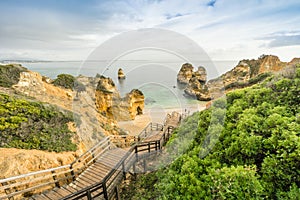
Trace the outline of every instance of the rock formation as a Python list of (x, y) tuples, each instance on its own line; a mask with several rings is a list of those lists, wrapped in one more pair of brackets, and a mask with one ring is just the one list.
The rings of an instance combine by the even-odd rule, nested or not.
[(211, 100), (211, 98), (208, 86), (199, 80), (198, 78), (194, 77), (192, 78), (191, 78), (188, 85), (184, 91), (186, 95), (187, 95), (201, 101), (207, 101)]
[(204, 67), (198, 67), (198, 70), (192, 73), (192, 77), (189, 81), (187, 86), (184, 91), (186, 95), (190, 96), (197, 99), (198, 100), (202, 101), (206, 101), (211, 100), (209, 89), (206, 84), (205, 85), (207, 79), (207, 75), (206, 71)]
[(0, 179), (18, 175), (36, 171), (43, 170), (64, 165), (69, 164), (77, 158), (80, 154), (73, 152), (62, 152), (64, 153), (47, 152), (39, 150), (29, 150), (10, 148), (0, 148)]
[[(193, 72), (193, 67), (189, 64), (184, 64), (180, 70), (177, 76), (178, 82), (183, 83), (188, 83), (184, 91), (186, 95), (196, 98), (204, 101), (216, 98), (223, 94), (222, 90), (229, 91), (238, 88), (246, 87), (257, 83), (263, 80), (270, 75), (270, 73), (282, 71), (288, 67), (292, 67), (300, 63), (300, 58), (295, 58), (291, 61), (287, 63), (280, 61), (277, 56), (269, 55), (263, 55), (256, 59), (250, 59), (241, 60), (236, 67), (217, 78), (209, 81), (206, 84), (206, 73), (204, 68), (198, 68), (199, 71)], [(291, 73), (287, 71), (286, 73)]]
[(190, 79), (192, 78), (193, 72), (194, 67), (190, 64), (188, 63), (184, 63), (186, 64), (183, 64), (177, 76), (177, 81), (182, 84), (188, 84)]
[(194, 71), (194, 67), (190, 64), (188, 63), (184, 63), (186, 64), (183, 64), (177, 76), (177, 81), (182, 84), (186, 84), (186, 88), (184, 89), (185, 95), (195, 98), (199, 100), (204, 101), (211, 100), (210, 94), (208, 88), (205, 84), (207, 80), (207, 74), (205, 68), (201, 66), (199, 67), (198, 67), (197, 71)]
[(45, 80), (39, 73), (30, 71), (25, 71), (27, 72), (21, 72), (20, 75), (19, 82), (15, 85), (13, 85), (13, 88), (18, 91), (28, 96), (35, 97), (38, 101), (47, 102), (64, 108), (70, 110), (72, 109), (72, 106), (73, 94), (71, 90), (63, 89), (55, 86), (44, 81), (43, 82), (43, 78)]
[(101, 76), (97, 86), (95, 95), (96, 99), (96, 106), (98, 110), (102, 115), (106, 116), (111, 119), (119, 121), (124, 121), (131, 120), (135, 119), (136, 115), (142, 114), (144, 107), (144, 96), (142, 92), (136, 89), (133, 90), (129, 93), (123, 98), (121, 98), (119, 93), (115, 86), (115, 85), (111, 78), (107, 78), (103, 76)]
[(118, 74), (118, 79), (125, 79), (126, 77), (122, 69), (120, 68), (119, 67)]

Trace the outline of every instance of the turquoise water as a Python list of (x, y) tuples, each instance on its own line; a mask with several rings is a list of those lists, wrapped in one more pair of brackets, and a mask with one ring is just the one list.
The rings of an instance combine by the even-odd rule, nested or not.
[[(145, 97), (152, 100), (152, 103), (147, 104), (146, 107), (159, 107), (163, 109), (174, 108), (184, 108), (194, 104), (204, 105), (204, 103), (196, 100), (187, 98), (183, 96), (183, 89), (177, 83), (176, 76), (182, 64), (182, 61), (153, 63), (150, 61), (137, 61), (119, 60), (107, 65), (107, 61), (89, 61), (84, 63), (75, 61), (63, 62), (47, 62), (25, 63), (21, 64), (30, 70), (38, 72), (45, 76), (55, 79), (58, 74), (66, 73), (76, 76), (80, 74), (88, 76), (94, 77), (97, 73), (112, 78), (121, 94), (123, 96), (134, 88), (139, 89), (144, 93)], [(218, 76), (234, 66), (237, 63), (234, 61), (218, 61), (217, 63), (203, 62), (203, 66), (206, 66), (209, 78), (214, 78)], [(120, 81), (117, 78), (117, 72), (119, 68), (122, 68), (126, 76), (126, 80)], [(218, 71), (220, 73), (209, 73)], [(218, 64), (218, 68), (214, 67)], [(209, 68), (215, 68), (212, 70)]]

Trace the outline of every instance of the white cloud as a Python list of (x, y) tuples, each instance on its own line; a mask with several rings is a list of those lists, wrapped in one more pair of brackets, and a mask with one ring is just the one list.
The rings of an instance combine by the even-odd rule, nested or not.
[[(28, 7), (21, 7), (11, 6), (2, 11), (4, 16), (0, 20), (0, 41), (1, 45), (0, 58), (11, 58), (15, 55), (9, 52), (16, 52), (20, 56), (31, 58), (44, 57), (50, 59), (85, 59), (95, 47), (116, 34), (136, 29), (157, 27), (175, 31), (191, 38), (207, 51), (212, 58), (218, 60), (223, 59), (232, 60), (258, 56), (262, 53), (267, 54), (275, 51), (279, 56), (284, 55), (284, 59), (297, 56), (295, 49), (299, 49), (299, 35), (298, 35), (300, 16), (298, 12), (300, 5), (299, 1), (281, 0), (275, 2), (270, 0), (263, 1), (257, 0), (253, 1), (223, 0), (212, 1), (208, 0), (174, 1), (168, 0), (160, 1), (141, 0), (137, 1), (130, 0), (126, 1), (99, 1), (95, 4), (86, 6), (82, 12), (60, 9), (55, 9)], [(288, 49), (281, 47), (289, 45)], [(281, 31), (285, 34), (278, 35)], [(287, 50), (292, 53), (288, 55)]]

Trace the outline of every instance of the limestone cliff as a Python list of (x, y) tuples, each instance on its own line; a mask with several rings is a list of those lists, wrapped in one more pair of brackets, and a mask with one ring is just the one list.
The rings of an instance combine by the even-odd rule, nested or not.
[(0, 179), (18, 175), (27, 173), (46, 169), (60, 166), (68, 164), (75, 160), (75, 158), (79, 156), (79, 154), (72, 152), (56, 153), (52, 152), (48, 152), (37, 150), (29, 150), (10, 148), (0, 148)]
[(138, 90), (133, 90), (123, 98), (121, 98), (119, 92), (116, 87), (112, 79), (101, 76), (97, 86), (95, 94), (96, 100), (96, 106), (99, 112), (103, 115), (107, 117), (118, 121), (122, 121), (133, 120), (138, 114), (142, 114), (144, 107), (144, 96), (142, 92)]
[[(222, 79), (224, 87), (226, 91), (232, 90), (236, 88), (241, 88), (255, 84), (263, 80), (267, 77), (272, 73), (281, 71), (287, 67), (299, 63), (299, 59), (293, 59), (290, 63), (282, 62), (277, 56), (269, 55), (262, 55), (257, 59), (247, 60), (247, 59), (239, 61), (238, 65), (231, 70), (220, 76), (218, 79)], [(212, 80), (208, 82), (208, 87), (214, 87), (216, 80)]]
[(45, 102), (59, 106), (69, 110), (73, 109), (72, 108), (73, 92), (70, 90), (57, 87), (44, 81), (43, 82), (43, 78), (39, 73), (30, 71), (25, 71), (27, 72), (21, 72), (20, 74), (20, 78), (18, 83), (12, 86), (15, 90), (20, 92), (28, 96), (36, 98), (39, 101)]
[(79, 136), (80, 140), (85, 146), (87, 149), (91, 147), (98, 141), (102, 139), (104, 135), (117, 134), (121, 131), (118, 127), (116, 122), (105, 117), (99, 114), (96, 109), (94, 95), (95, 97), (95, 78), (91, 78), (81, 76), (77, 78), (77, 82), (78, 81), (86, 86), (86, 91), (79, 92), (73, 91), (70, 89), (54, 86), (49, 78), (42, 77), (39, 73), (30, 71), (20, 73), (20, 78), (19, 82), (15, 85), (13, 87), (15, 90), (21, 93), (34, 98), (39, 101), (50, 103), (71, 111), (79, 115), (80, 117), (80, 122), (76, 126), (76, 131)]
[[(179, 82), (185, 82), (189, 80), (188, 84), (184, 92), (188, 95), (196, 98), (199, 100), (211, 100), (208, 98), (215, 98), (222, 95), (220, 91), (224, 90), (227, 91), (233, 90), (233, 89), (246, 87), (257, 83), (263, 80), (267, 77), (271, 75), (271, 73), (278, 72), (295, 65), (300, 63), (300, 58), (295, 58), (291, 61), (287, 63), (281, 61), (277, 56), (269, 55), (263, 55), (256, 59), (245, 59), (240, 61), (236, 67), (217, 78), (209, 81), (206, 84), (203, 78), (202, 82), (197, 76), (195, 71), (194, 73), (191, 65), (184, 64), (178, 74), (177, 79)], [(202, 72), (198, 72), (204, 76), (203, 68)], [(180, 77), (180, 81), (179, 81), (178, 77)]]

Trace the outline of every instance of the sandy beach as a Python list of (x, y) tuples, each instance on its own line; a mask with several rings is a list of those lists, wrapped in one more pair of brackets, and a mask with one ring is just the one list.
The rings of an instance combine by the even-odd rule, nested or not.
[(160, 123), (162, 124), (167, 114), (172, 112), (175, 111), (179, 113), (187, 113), (191, 114), (195, 112), (203, 110), (205, 108), (204, 104), (192, 104), (188, 105), (183, 108), (170, 108), (166, 109), (159, 107), (146, 108), (144, 109), (144, 113), (141, 115), (136, 116), (135, 120), (129, 121), (122, 121), (118, 122), (119, 126), (123, 129), (130, 135), (137, 135), (151, 122)]

